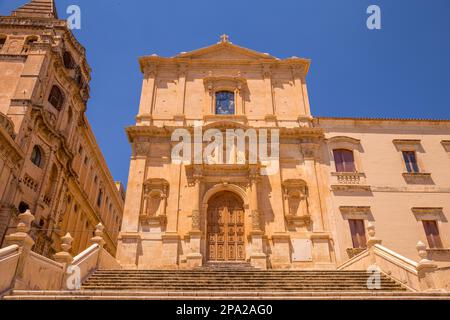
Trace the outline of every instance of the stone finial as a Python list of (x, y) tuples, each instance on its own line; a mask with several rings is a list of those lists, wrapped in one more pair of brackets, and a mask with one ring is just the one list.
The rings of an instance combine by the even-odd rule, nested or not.
[(428, 253), (427, 255), (426, 246), (422, 241), (418, 241), (416, 247), (418, 254), (421, 259), (419, 262), (419, 264), (428, 263), (432, 262), (431, 261), (427, 259)]
[(28, 233), (31, 229), (31, 224), (35, 219), (35, 217), (31, 214), (30, 210), (28, 210), (24, 213), (23, 213), (18, 216), (19, 220), (19, 222), (17, 226), (17, 232)]
[(374, 224), (370, 222), (369, 223), (367, 227), (367, 231), (368, 235), (367, 246), (369, 248), (377, 244), (381, 244), (382, 241), (378, 238), (376, 236), (376, 229)]
[(95, 232), (95, 236), (92, 238), (91, 238), (90, 242), (94, 244), (96, 243), (97, 244), (101, 247), (103, 247), (105, 243), (104, 239), (103, 238), (104, 226), (100, 222), (96, 227)]
[(367, 227), (367, 231), (368, 231), (369, 238), (374, 238), (376, 234), (376, 229), (373, 223), (370, 222)]
[(74, 240), (70, 233), (67, 233), (65, 236), (61, 237), (61, 251), (55, 254), (54, 256), (54, 260), (60, 263), (64, 263), (69, 264), (72, 262), (73, 258), (69, 251), (71, 249), (73, 240)]
[(62, 241), (61, 247), (63, 252), (69, 252), (70, 248), (71, 250), (73, 240), (74, 240), (70, 233), (67, 233), (65, 236), (61, 237), (61, 243)]
[[(419, 241), (417, 242), (416, 248), (418, 252), (418, 254), (421, 259), (418, 263), (418, 267), (417, 267), (419, 274), (419, 276), (423, 276), (427, 273), (431, 272), (432, 273), (437, 267), (437, 265), (427, 258), (428, 254), (427, 251), (427, 247), (423, 242)], [(433, 288), (433, 280), (429, 279), (427, 284), (428, 288)]]
[(31, 249), (34, 244), (34, 240), (30, 237), (29, 233), (31, 229), (31, 224), (35, 218), (28, 209), (26, 212), (21, 214), (18, 216), (19, 222), (16, 227), (16, 232), (5, 237), (4, 246), (17, 245), (21, 247), (26, 251)]

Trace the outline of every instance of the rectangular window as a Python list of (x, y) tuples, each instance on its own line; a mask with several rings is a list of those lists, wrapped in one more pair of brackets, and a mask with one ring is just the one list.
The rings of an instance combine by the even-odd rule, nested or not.
[(405, 162), (406, 168), (408, 173), (419, 173), (419, 168), (417, 163), (416, 154), (414, 151), (403, 151), (403, 157)]
[(354, 249), (355, 248), (366, 248), (366, 243), (367, 243), (366, 239), (364, 223), (364, 220), (358, 219), (350, 219), (349, 222), (352, 239)]
[(428, 243), (430, 248), (434, 248), (436, 249), (443, 248), (443, 247), (439, 233), (437, 222), (433, 220), (427, 220), (429, 221), (423, 220), (423, 224), (427, 238)]
[(336, 171), (339, 172), (356, 172), (356, 168), (355, 168), (353, 151), (349, 150), (339, 149), (335, 150), (333, 150), (335, 165), (336, 163)]

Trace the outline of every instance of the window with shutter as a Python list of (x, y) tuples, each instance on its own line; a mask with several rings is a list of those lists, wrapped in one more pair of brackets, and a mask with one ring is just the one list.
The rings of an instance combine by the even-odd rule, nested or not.
[(356, 172), (356, 168), (355, 168), (353, 151), (344, 149), (335, 149), (337, 150), (333, 150), (335, 165), (336, 165), (336, 172)]
[(408, 173), (419, 173), (419, 168), (417, 163), (416, 154), (414, 151), (403, 151), (403, 156), (406, 167)]
[(349, 222), (352, 239), (354, 249), (355, 248), (366, 248), (366, 237), (365, 233), (364, 220), (358, 219), (350, 219)]
[(428, 243), (430, 248), (434, 248), (435, 249), (439, 248), (443, 248), (442, 242), (439, 233), (437, 222), (432, 220), (427, 220), (429, 221), (423, 220), (423, 224), (427, 238)]

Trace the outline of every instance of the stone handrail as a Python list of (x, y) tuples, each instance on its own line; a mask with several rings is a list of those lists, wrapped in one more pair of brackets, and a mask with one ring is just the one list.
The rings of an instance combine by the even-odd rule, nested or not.
[(100, 253), (99, 264), (98, 268), (102, 270), (120, 270), (123, 268), (122, 267), (118, 261), (103, 248), (102, 249)]
[(0, 298), (12, 290), (42, 290), (79, 289), (79, 284), (99, 268), (106, 269), (121, 269), (119, 263), (103, 248), (104, 244), (103, 233), (104, 228), (101, 223), (96, 226), (95, 235), (91, 240), (92, 245), (73, 258), (70, 252), (73, 239), (69, 232), (61, 238), (61, 251), (56, 253), (51, 260), (32, 251), (34, 242), (29, 234), (34, 217), (28, 209), (27, 211), (19, 216), (19, 222), (16, 228), (17, 232), (6, 236), (5, 241), (6, 247), (0, 250)]
[(64, 265), (33, 252), (30, 253), (26, 260), (24, 261), (21, 279), (16, 281), (15, 289), (48, 290), (57, 290), (61, 288), (61, 283), (62, 283), (65, 271)]
[[(370, 223), (368, 229), (369, 238), (367, 242), (367, 249), (344, 263), (336, 269), (341, 270), (370, 270), (374, 265), (382, 272), (394, 279), (400, 282), (405, 286), (414, 291), (439, 291), (448, 290), (450, 283), (450, 268), (447, 270), (437, 268), (436, 264), (426, 258), (427, 254), (425, 244), (419, 241), (416, 247), (421, 260), (416, 262), (401, 255), (381, 245), (381, 240), (375, 237), (375, 227)], [(444, 274), (436, 278), (437, 272)]]
[(18, 263), (20, 255), (20, 247), (17, 245), (12, 245), (7, 247), (0, 250), (0, 297), (10, 291), (14, 285), (14, 281), (16, 270)]
[(99, 265), (100, 254), (102, 249), (98, 244), (93, 244), (75, 257), (72, 262), (72, 265), (79, 267), (80, 271), (81, 282), (83, 281), (97, 269)]
[(393, 251), (379, 244), (375, 244), (373, 247), (369, 248), (338, 267), (338, 270), (368, 270), (371, 266), (375, 265), (380, 268), (381, 271), (414, 291), (421, 291), (422, 289), (420, 282), (418, 270), (418, 263), (415, 262)]

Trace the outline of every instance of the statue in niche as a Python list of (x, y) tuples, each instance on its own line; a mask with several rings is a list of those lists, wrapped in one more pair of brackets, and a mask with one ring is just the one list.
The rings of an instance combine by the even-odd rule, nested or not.
[(305, 182), (301, 180), (288, 180), (283, 183), (284, 191), (284, 199), (286, 206), (286, 219), (289, 225), (292, 225), (297, 227), (301, 226), (310, 225), (310, 216), (308, 207), (307, 194), (307, 186)]

